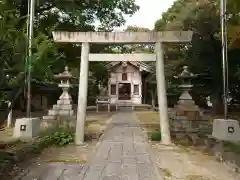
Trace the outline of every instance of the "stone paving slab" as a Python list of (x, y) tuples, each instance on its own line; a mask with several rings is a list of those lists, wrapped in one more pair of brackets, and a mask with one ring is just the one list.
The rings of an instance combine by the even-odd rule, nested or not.
[(36, 179), (41, 180), (157, 180), (164, 179), (156, 175), (154, 168), (154, 164), (152, 161), (152, 155), (149, 148), (134, 112), (126, 111), (116, 114), (113, 118), (101, 140), (95, 155), (89, 165), (76, 165), (52, 164), (46, 164), (32, 170), (26, 175), (18, 180), (32, 180)]

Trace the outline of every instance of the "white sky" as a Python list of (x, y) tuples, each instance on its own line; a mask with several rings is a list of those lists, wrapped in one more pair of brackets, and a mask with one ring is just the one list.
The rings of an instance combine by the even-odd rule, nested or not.
[(166, 11), (167, 11), (167, 9), (171, 7), (171, 6), (175, 0), (136, 0), (136, 3), (140, 6), (140, 10), (131, 17), (127, 17), (127, 22), (125, 26), (126, 27), (130, 25), (134, 26), (145, 27), (151, 29), (155, 28), (154, 27), (155, 22), (160, 18), (162, 13)]

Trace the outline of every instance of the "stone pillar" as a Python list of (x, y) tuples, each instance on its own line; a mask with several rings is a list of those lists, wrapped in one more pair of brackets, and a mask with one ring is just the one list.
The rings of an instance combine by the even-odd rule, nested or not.
[(160, 42), (157, 42), (155, 46), (155, 52), (157, 56), (156, 65), (156, 73), (158, 98), (158, 103), (160, 118), (160, 124), (162, 140), (162, 143), (168, 145), (166, 144), (171, 144), (170, 130), (169, 126), (168, 111), (167, 103), (166, 90), (165, 80), (164, 69), (164, 61), (162, 45)]
[(80, 70), (79, 84), (78, 101), (77, 115), (76, 132), (76, 138), (75, 136), (76, 145), (80, 145), (84, 143), (84, 130), (86, 115), (87, 100), (88, 82), (88, 78), (89, 60), (89, 52), (90, 46), (89, 48), (89, 43), (82, 43), (81, 57)]

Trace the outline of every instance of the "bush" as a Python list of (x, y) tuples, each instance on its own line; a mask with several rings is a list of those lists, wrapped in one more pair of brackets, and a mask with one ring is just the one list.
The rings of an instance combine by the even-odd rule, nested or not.
[(160, 141), (161, 139), (161, 132), (157, 131), (156, 132), (152, 132), (150, 137), (152, 141)]
[(14, 159), (14, 158), (13, 154), (8, 152), (2, 151), (0, 149), (0, 167), (2, 167), (4, 165), (6, 165), (4, 164), (10, 160)]
[(62, 146), (67, 145), (73, 142), (74, 140), (74, 130), (71, 128), (64, 128), (58, 127), (47, 131), (42, 134), (41, 138), (40, 138), (42, 143), (40, 144), (47, 145), (47, 146), (50, 145)]
[(237, 154), (240, 154), (240, 144), (239, 143), (237, 144), (229, 142), (224, 142), (224, 151), (227, 152), (233, 152)]

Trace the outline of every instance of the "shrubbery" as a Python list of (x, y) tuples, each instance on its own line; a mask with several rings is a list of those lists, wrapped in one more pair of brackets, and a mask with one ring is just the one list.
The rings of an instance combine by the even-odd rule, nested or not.
[(55, 127), (57, 128), (50, 129), (42, 134), (40, 138), (41, 142), (46, 145), (51, 145), (62, 146), (67, 145), (73, 142), (74, 140), (74, 130), (75, 129), (71, 128)]
[(161, 132), (157, 131), (156, 132), (152, 132), (150, 136), (151, 140), (154, 141), (161, 141)]

